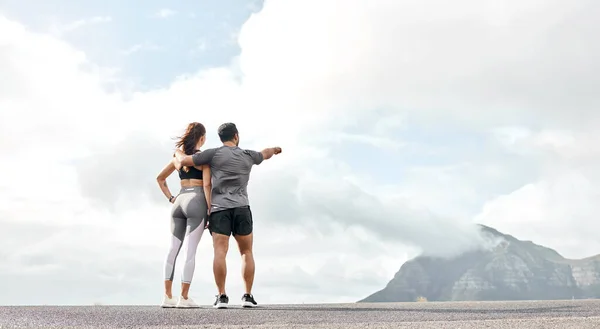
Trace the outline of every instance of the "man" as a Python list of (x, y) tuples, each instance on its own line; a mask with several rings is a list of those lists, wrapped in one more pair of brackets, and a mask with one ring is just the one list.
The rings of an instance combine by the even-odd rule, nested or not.
[(247, 187), (252, 166), (257, 165), (283, 151), (278, 147), (264, 149), (260, 152), (239, 148), (239, 135), (235, 123), (223, 123), (218, 130), (218, 134), (224, 146), (199, 152), (187, 157), (181, 150), (176, 150), (176, 156), (173, 162), (177, 170), (182, 166), (193, 166), (210, 165), (212, 181), (212, 196), (209, 220), (209, 231), (213, 238), (214, 255), (213, 270), (218, 292), (217, 298), (214, 304), (214, 308), (227, 308), (229, 299), (225, 290), (225, 285), (227, 269), (226, 262), (230, 236), (233, 235), (238, 245), (242, 259), (242, 269), (246, 292), (242, 297), (242, 307), (254, 307), (258, 305), (251, 292), (254, 278), (255, 266), (252, 249), (253, 243), (253, 222), (247, 192)]

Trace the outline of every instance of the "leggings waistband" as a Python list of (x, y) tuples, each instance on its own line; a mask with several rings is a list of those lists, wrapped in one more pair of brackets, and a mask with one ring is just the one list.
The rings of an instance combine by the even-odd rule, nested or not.
[(195, 186), (191, 187), (185, 187), (180, 189), (180, 194), (187, 193), (204, 193), (204, 189), (203, 186)]

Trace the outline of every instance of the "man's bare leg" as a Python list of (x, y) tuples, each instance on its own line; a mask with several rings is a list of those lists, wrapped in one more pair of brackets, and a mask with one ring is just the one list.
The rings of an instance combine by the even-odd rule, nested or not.
[(246, 292), (247, 294), (251, 294), (254, 279), (255, 271), (255, 263), (253, 255), (253, 234), (251, 233), (248, 235), (235, 235), (234, 237), (238, 244), (239, 250), (241, 255), (242, 275), (244, 281)]
[(242, 274), (245, 286), (246, 293), (242, 296), (242, 306), (246, 308), (249, 307), (257, 307), (257, 303), (254, 298), (252, 294), (252, 288), (254, 280), (255, 270), (255, 263), (253, 255), (253, 234), (251, 233), (247, 235), (236, 235), (234, 236), (238, 244), (242, 260)]
[(213, 272), (219, 295), (226, 295), (225, 286), (227, 271), (226, 261), (226, 257), (228, 250), (229, 244), (229, 240), (230, 236), (216, 233), (213, 233), (212, 238), (213, 236), (214, 259), (213, 260)]

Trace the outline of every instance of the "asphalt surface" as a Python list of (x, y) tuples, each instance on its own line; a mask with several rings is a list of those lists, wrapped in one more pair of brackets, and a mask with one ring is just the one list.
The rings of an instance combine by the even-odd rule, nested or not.
[(351, 304), (298, 305), (267, 305), (254, 309), (243, 309), (236, 305), (230, 305), (230, 309), (216, 310), (208, 306), (197, 309), (162, 309), (157, 306), (29, 306), (0, 307), (0, 328), (154, 328), (300, 328), (398, 328), (429, 329), (458, 328), (463, 329), (478, 328), (509, 328), (513, 329), (546, 328), (575, 329), (600, 328), (600, 300), (559, 301), (487, 302), (450, 302)]

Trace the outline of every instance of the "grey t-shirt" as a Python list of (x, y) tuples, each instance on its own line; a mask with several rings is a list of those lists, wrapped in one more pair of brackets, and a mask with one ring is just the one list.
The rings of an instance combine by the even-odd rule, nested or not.
[(262, 153), (251, 150), (245, 150), (237, 147), (224, 146), (208, 149), (202, 152), (198, 152), (192, 155), (192, 158), (195, 166), (199, 166), (208, 164), (211, 169), (212, 188), (211, 205), (211, 212), (233, 208), (247, 206), (249, 205), (247, 190), (251, 169), (253, 165), (259, 165), (264, 159)]

